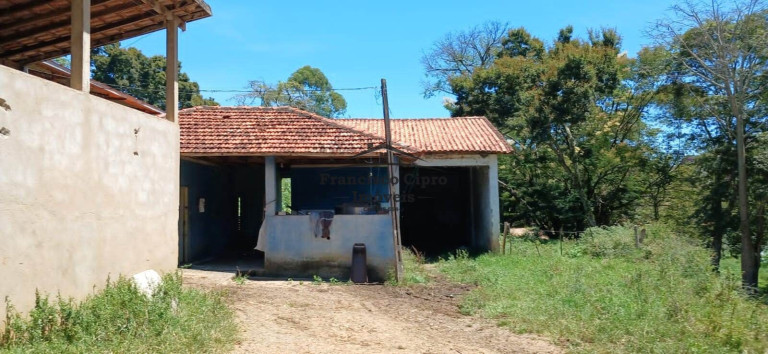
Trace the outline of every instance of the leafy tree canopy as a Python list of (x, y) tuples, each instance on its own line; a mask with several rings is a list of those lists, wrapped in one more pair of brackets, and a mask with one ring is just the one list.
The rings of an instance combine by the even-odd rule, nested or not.
[(309, 66), (304, 66), (296, 71), (284, 82), (278, 82), (275, 86), (259, 80), (249, 81), (249, 88), (253, 91), (236, 97), (240, 104), (252, 104), (258, 100), (261, 106), (291, 106), (327, 117), (340, 117), (346, 112), (347, 103), (343, 96), (335, 91), (327, 78), (320, 69)]
[[(165, 73), (166, 61), (165, 57), (158, 55), (148, 57), (135, 47), (123, 48), (117, 43), (97, 48), (92, 51), (92, 79), (102, 82), (153, 105), (165, 109), (165, 84), (166, 77)], [(212, 98), (205, 98), (201, 95), (198, 83), (190, 80), (189, 75), (181, 71), (181, 63), (179, 63), (179, 96), (180, 108), (187, 108), (202, 105), (220, 105)]]
[(654, 153), (645, 141), (651, 133), (641, 119), (656, 96), (658, 77), (663, 72), (665, 56), (653, 51), (644, 54), (642, 60), (630, 59), (620, 52), (620, 36), (612, 29), (590, 31), (588, 40), (574, 39), (572, 27), (568, 26), (560, 31), (554, 42), (549, 46), (522, 28), (512, 29), (501, 39), (492, 64), (450, 79), (451, 89), (458, 99), (449, 108), (454, 116), (467, 115), (485, 115), (514, 143), (516, 153), (502, 159), (500, 174), (504, 187), (502, 191), (505, 212), (512, 219), (550, 229), (562, 227), (571, 230), (579, 230), (589, 226), (611, 224), (634, 217), (636, 203), (646, 194), (653, 179), (643, 177), (639, 172)]

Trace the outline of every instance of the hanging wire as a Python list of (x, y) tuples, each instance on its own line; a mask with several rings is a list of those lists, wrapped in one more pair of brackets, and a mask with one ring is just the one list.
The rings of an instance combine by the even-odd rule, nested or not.
[[(200, 92), (219, 93), (250, 93), (254, 92), (253, 90), (235, 89), (205, 89), (191, 90), (189, 89), (185, 90), (180, 88), (178, 93), (196, 93)], [(154, 89), (140, 86), (126, 86), (99, 82), (103, 84), (119, 90), (134, 90), (146, 92), (165, 92), (165, 88)], [(350, 91), (373, 90), (378, 89), (378, 87), (372, 86), (366, 87), (335, 88), (327, 89), (303, 89), (302, 92), (315, 92), (338, 91)], [(33, 69), (28, 70), (45, 75), (68, 79), (70, 78), (69, 76), (51, 73)], [(272, 91), (278, 91), (276, 90), (267, 90), (267, 92)]]

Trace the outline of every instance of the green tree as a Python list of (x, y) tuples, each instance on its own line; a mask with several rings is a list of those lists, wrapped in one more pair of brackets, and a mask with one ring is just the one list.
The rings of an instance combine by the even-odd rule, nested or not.
[(261, 106), (267, 107), (274, 106), (291, 106), (327, 117), (340, 117), (346, 112), (347, 103), (343, 96), (335, 91), (327, 78), (320, 69), (309, 66), (304, 66), (296, 71), (284, 82), (278, 82), (275, 86), (259, 80), (249, 82), (250, 93), (234, 96), (240, 104), (253, 104), (258, 100)]
[[(736, 169), (736, 196), (741, 246), (742, 282), (746, 289), (753, 289), (757, 287), (762, 240), (755, 228), (751, 227), (751, 222), (757, 217), (750, 208), (755, 202), (759, 214), (764, 213), (760, 203), (755, 201), (755, 188), (750, 187), (755, 171), (750, 171), (751, 159), (748, 155), (759, 133), (765, 130), (768, 70), (768, 11), (764, 2), (760, 0), (746, 0), (727, 3), (715, 0), (710, 2), (689, 1), (673, 7), (673, 19), (658, 22), (655, 29), (658, 40), (665, 44), (674, 55), (678, 80), (681, 86), (690, 87), (694, 93), (688, 96), (697, 98), (695, 119), (699, 121), (696, 125), (708, 139), (705, 148), (727, 154), (721, 161), (732, 159), (731, 170)], [(717, 171), (720, 164), (711, 164), (715, 181), (713, 187), (726, 182)]]
[(646, 128), (642, 118), (652, 102), (659, 85), (658, 76), (664, 73), (664, 52), (650, 50), (641, 56), (645, 60), (633, 60), (620, 53), (620, 37), (612, 30), (591, 31), (587, 41), (573, 38), (573, 30), (570, 26), (561, 30), (553, 45), (548, 46), (522, 28), (510, 30), (501, 41), (501, 47), (492, 65), (451, 79), (451, 87), (457, 98), (451, 109), (453, 115), (485, 115), (513, 142), (517, 153), (503, 159), (500, 175), (506, 185), (501, 194), (506, 198), (505, 211), (510, 216), (548, 228), (566, 227), (572, 230), (592, 226), (610, 224), (633, 218), (636, 204), (647, 188), (640, 177), (642, 163), (649, 158), (650, 147), (644, 141)]
[[(166, 79), (165, 72), (166, 62), (165, 57), (159, 55), (148, 57), (135, 47), (123, 48), (117, 43), (97, 48), (92, 51), (92, 78), (158, 107), (165, 110), (165, 91)], [(179, 70), (179, 98), (180, 108), (187, 108), (202, 105), (219, 105), (213, 98), (205, 98), (201, 95), (198, 83), (190, 80), (189, 75)], [(181, 70), (181, 62), (178, 69)]]

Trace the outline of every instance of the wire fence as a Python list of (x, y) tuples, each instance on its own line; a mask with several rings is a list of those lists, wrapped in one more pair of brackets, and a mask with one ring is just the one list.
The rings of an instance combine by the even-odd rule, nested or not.
[[(558, 243), (560, 255), (563, 255), (563, 243), (576, 240), (593, 235), (591, 229), (578, 231), (558, 230), (545, 230), (521, 228), (512, 228), (509, 222), (505, 222), (500, 240), (500, 254), (506, 254), (511, 251), (512, 243), (514, 238), (521, 239), (519, 238), (535, 241), (537, 252), (540, 254), (538, 247), (539, 243), (546, 242), (553, 242), (553, 236)], [(647, 228), (640, 226), (634, 226), (634, 239), (636, 248), (641, 248), (647, 234)], [(507, 246), (509, 243), (509, 249)]]

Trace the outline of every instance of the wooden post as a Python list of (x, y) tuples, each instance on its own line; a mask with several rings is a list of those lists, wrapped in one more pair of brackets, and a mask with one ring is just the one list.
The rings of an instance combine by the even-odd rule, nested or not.
[(635, 244), (636, 248), (640, 248), (640, 240), (638, 231), (638, 227), (636, 226), (634, 226), (634, 228)]
[(559, 241), (560, 254), (562, 257), (563, 253), (563, 240), (565, 236), (565, 234), (562, 226), (561, 225), (560, 232)]
[(172, 122), (178, 122), (178, 107), (179, 106), (178, 91), (178, 18), (170, 15), (166, 19), (166, 119)]
[(71, 69), (70, 86), (75, 89), (85, 92), (90, 91), (90, 27), (90, 8), (91, 0), (72, 0), (71, 5)]
[(399, 213), (395, 199), (400, 197), (395, 195), (397, 187), (396, 182), (400, 177), (394, 175), (394, 166), (395, 161), (392, 149), (392, 143), (391, 136), (387, 89), (386, 80), (382, 78), (381, 83), (385, 136), (386, 150), (388, 170), (388, 180), (390, 200), (390, 213), (392, 221), (394, 254), (396, 262), (395, 267), (395, 278), (398, 283), (402, 281), (402, 275), (403, 271), (402, 267), (401, 244), (399, 221)]
[(503, 237), (502, 254), (506, 254), (507, 235), (510, 233), (510, 225), (508, 222), (504, 222), (503, 233)]
[(643, 243), (645, 238), (646, 238), (646, 230), (647, 229), (643, 228), (640, 230), (639, 243), (640, 244), (642, 244)]

